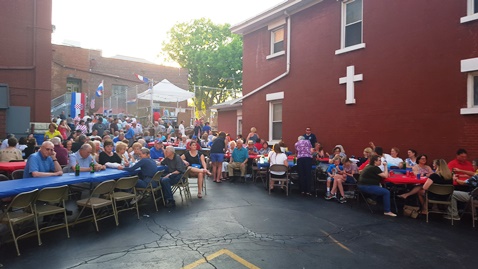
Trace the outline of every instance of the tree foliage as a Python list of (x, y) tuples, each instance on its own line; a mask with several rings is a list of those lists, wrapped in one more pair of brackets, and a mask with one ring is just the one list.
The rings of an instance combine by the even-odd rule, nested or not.
[(178, 63), (181, 67), (188, 68), (189, 72), (189, 82), (192, 92), (196, 84), (196, 92), (195, 105), (198, 112), (204, 112), (212, 105), (226, 101), (228, 98), (235, 97), (237, 93), (241, 91), (242, 83), (242, 40), (240, 36), (231, 33), (229, 24), (214, 24), (210, 19), (200, 18), (187, 23), (177, 23), (169, 30), (167, 39), (163, 44), (163, 53), (172, 60)]

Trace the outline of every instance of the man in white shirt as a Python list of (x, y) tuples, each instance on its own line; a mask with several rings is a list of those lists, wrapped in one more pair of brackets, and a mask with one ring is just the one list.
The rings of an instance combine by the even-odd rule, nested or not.
[(179, 132), (182, 134), (180, 135), (185, 135), (185, 128), (183, 124), (184, 123), (183, 119), (180, 123), (179, 128), (178, 126)]

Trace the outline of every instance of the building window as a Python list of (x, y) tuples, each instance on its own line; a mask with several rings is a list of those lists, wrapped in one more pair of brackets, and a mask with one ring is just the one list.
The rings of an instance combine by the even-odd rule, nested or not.
[(81, 92), (81, 79), (71, 78), (67, 78), (66, 91), (67, 93), (76, 92)]
[(342, 48), (348, 47), (362, 43), (362, 0), (354, 0), (343, 3), (343, 21), (344, 19), (343, 33)]
[(282, 27), (271, 31), (271, 54), (274, 54), (284, 51), (284, 27)]
[(478, 19), (478, 0), (467, 0), (467, 16), (461, 18), (459, 22), (464, 23), (476, 20)]
[(362, 0), (351, 0), (342, 2), (342, 12), (341, 45), (340, 43), (341, 49), (335, 51), (336, 55), (355, 50), (365, 48), (365, 43), (363, 43), (363, 7)]
[(478, 72), (474, 72), (468, 73), (467, 80), (467, 107), (461, 109), (461, 114), (478, 114)]
[(270, 105), (270, 121), (271, 139), (269, 140), (281, 140), (282, 138), (282, 102), (271, 102)]

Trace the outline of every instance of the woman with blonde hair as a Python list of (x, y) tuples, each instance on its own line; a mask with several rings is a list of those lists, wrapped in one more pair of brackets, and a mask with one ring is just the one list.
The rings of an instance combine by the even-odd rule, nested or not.
[(87, 142), (92, 148), (91, 156), (96, 160), (94, 161), (98, 162), (99, 160), (99, 152), (100, 142), (98, 141), (89, 141)]
[[(453, 184), (453, 178), (452, 173), (448, 167), (447, 163), (444, 159), (433, 160), (433, 165), (436, 171), (430, 175), (426, 181), (423, 186), (415, 186), (412, 190), (407, 193), (397, 196), (404, 199), (405, 199), (411, 195), (417, 194), (419, 199), (422, 206), (421, 213), (426, 214), (428, 210), (428, 206), (424, 198), (425, 192), (432, 184), (436, 184), (447, 185)], [(448, 197), (440, 195), (437, 195), (430, 193), (429, 194), (430, 199), (437, 200), (446, 200)]]
[(257, 140), (258, 139), (260, 138), (255, 127), (252, 127), (250, 130), (250, 132), (247, 137), (244, 141), (245, 144), (247, 144), (249, 140), (251, 140), (255, 143)]

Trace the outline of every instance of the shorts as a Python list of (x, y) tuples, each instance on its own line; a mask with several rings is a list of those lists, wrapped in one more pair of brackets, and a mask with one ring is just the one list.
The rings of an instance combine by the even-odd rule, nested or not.
[(352, 176), (347, 175), (346, 178), (346, 179), (345, 183), (350, 184), (355, 184), (356, 182), (355, 178)]
[(224, 153), (210, 153), (210, 158), (212, 163), (217, 162), (222, 163), (224, 160)]

